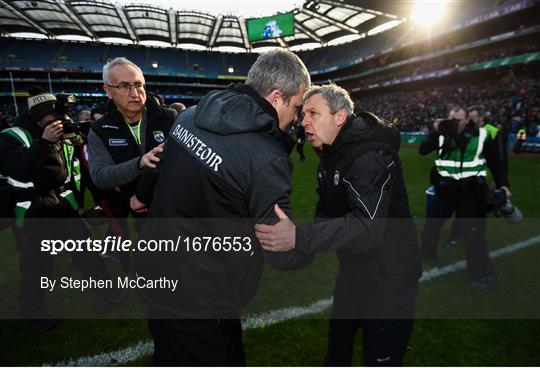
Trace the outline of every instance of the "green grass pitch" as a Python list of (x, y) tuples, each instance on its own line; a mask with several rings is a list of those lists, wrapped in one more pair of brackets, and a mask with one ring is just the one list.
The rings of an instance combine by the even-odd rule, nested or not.
[[(540, 279), (538, 272), (540, 261), (540, 243), (497, 258), (493, 260), (499, 276), (495, 286), (488, 290), (477, 290), (468, 286), (465, 269), (421, 283), (416, 307), (417, 317), (404, 364), (408, 365), (477, 366), (523, 366), (540, 365)], [(121, 349), (150, 338), (145, 319), (116, 319), (112, 320), (68, 320), (50, 333), (34, 333), (25, 320), (0, 320), (0, 365), (43, 365)], [(244, 335), (248, 364), (259, 366), (317, 366), (323, 364), (326, 349), (327, 321), (328, 311), (301, 319), (284, 321), (267, 327), (247, 330)], [(311, 266), (296, 272), (277, 273), (266, 267), (261, 284), (261, 291), (244, 310), (244, 315), (256, 315), (264, 311), (295, 306), (306, 306), (318, 300), (330, 297), (337, 270), (337, 262), (334, 254), (319, 254)], [(527, 219), (522, 224), (510, 226), (502, 219), (489, 218), (488, 237), (491, 251), (540, 235), (540, 158), (511, 156), (509, 166), (513, 202), (520, 207)], [(315, 189), (316, 156), (311, 148), (306, 144), (307, 161), (300, 162), (295, 151), (292, 155), (294, 164), (292, 207), (297, 219), (308, 220), (313, 215), (316, 198)], [(419, 157), (415, 147), (403, 147), (401, 153), (412, 212), (421, 231), (425, 207), (425, 192), (433, 157)], [(18, 259), (9, 230), (0, 234), (0, 249), (2, 256), (0, 271), (0, 311), (17, 306)], [(464, 248), (462, 244), (452, 249), (440, 248), (441, 265), (445, 266), (464, 259)], [(69, 257), (59, 256), (54, 266), (59, 270), (70, 268)], [(363, 365), (359, 332), (353, 364)], [(145, 355), (133, 361), (128, 365), (151, 365), (151, 356)], [(128, 311), (138, 296), (131, 295), (121, 303), (123, 308)], [(143, 316), (145, 312), (134, 307), (133, 316)], [(118, 265), (108, 260), (108, 267), (117, 271)], [(425, 270), (435, 266), (431, 264), (424, 264)], [(63, 297), (69, 299), (69, 291)]]

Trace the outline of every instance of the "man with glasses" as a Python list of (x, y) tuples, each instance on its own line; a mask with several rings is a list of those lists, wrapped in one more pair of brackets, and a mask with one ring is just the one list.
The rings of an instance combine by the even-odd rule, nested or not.
[[(129, 214), (129, 198), (133, 195), (134, 187), (139, 176), (145, 168), (154, 168), (159, 159), (157, 155), (162, 151), (162, 146), (176, 117), (175, 111), (158, 105), (153, 97), (148, 99), (145, 87), (145, 79), (140, 68), (125, 57), (118, 57), (106, 64), (103, 69), (103, 88), (109, 98), (107, 114), (93, 124), (88, 137), (89, 145), (89, 168), (92, 179), (98, 188), (108, 192), (107, 199), (111, 210), (116, 218), (126, 218)], [(122, 227), (126, 230), (125, 221)], [(136, 214), (137, 218), (142, 215)]]

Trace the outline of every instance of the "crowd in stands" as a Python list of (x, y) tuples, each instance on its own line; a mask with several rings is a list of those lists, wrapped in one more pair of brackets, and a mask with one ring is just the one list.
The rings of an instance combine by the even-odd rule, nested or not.
[[(540, 42), (530, 42), (530, 40), (514, 44), (507, 44), (482, 50), (469, 51), (464, 53), (460, 52), (452, 55), (446, 55), (418, 62), (398, 68), (393, 71), (383, 73), (373, 77), (367, 76), (359, 82), (360, 86), (368, 86), (393, 80), (417, 75), (423, 73), (451, 68), (457, 68), (468, 65), (527, 53), (540, 51)], [(355, 85), (358, 86), (357, 81)]]
[[(540, 124), (539, 93), (540, 77), (536, 76), (518, 77), (511, 74), (495, 82), (489, 81), (477, 85), (464, 84), (456, 84), (434, 88), (427, 88), (411, 92), (401, 92), (383, 93), (380, 89), (364, 93), (358, 104), (362, 109), (372, 111), (398, 124), (402, 131), (428, 131), (433, 121), (437, 118), (444, 117), (449, 104), (475, 105), (479, 104), (485, 106), (493, 121), (508, 126), (509, 131), (515, 131), (523, 125), (528, 129), (530, 135), (536, 135)], [(385, 73), (375, 77), (354, 81), (344, 85), (347, 88), (361, 87), (427, 72), (479, 62), (532, 52), (540, 50), (540, 41), (500, 45), (486, 49), (440, 57), (399, 68), (395, 73)], [(157, 85), (149, 87), (149, 91), (162, 95), (178, 94), (200, 96), (205, 94), (212, 88), (202, 88), (194, 90), (184, 87), (178, 88)], [(16, 115), (12, 104), (6, 103), (0, 106), (0, 127), (10, 126)], [(101, 86), (87, 84), (82, 91), (80, 85), (66, 84), (63, 92), (102, 92)], [(92, 110), (96, 104), (104, 103), (105, 97), (103, 101), (91, 102), (76, 107), (74, 111)], [(24, 106), (18, 109), (24, 111)]]
[(356, 101), (357, 109), (371, 111), (398, 125), (401, 131), (423, 131), (427, 132), (431, 129), (433, 121), (438, 118), (443, 118), (447, 116), (449, 107), (459, 104), (463, 106), (482, 105), (493, 123), (501, 124), (507, 128), (509, 132), (514, 132), (522, 126), (526, 128), (530, 136), (537, 136), (540, 123), (540, 77), (536, 75), (515, 77), (512, 73), (496, 81), (492, 80), (473, 85), (461, 84), (455, 84), (433, 88), (427, 88), (412, 92), (398, 92), (386, 94), (367, 94)]
[(491, 48), (483, 50), (473, 52), (461, 61), (462, 64), (467, 64), (485, 61), (486, 60), (498, 59), (517, 55), (540, 51), (540, 42), (537, 40), (525, 40), (525, 41), (517, 43), (506, 44), (502, 47)]

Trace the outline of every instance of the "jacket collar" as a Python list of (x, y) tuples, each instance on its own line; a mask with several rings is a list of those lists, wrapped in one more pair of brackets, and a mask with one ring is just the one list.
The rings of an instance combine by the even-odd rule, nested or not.
[(323, 144), (322, 148), (321, 157), (326, 157), (331, 155), (338, 150), (344, 144), (347, 142), (342, 142), (343, 138), (346, 133), (350, 128), (354, 119), (354, 115), (349, 117), (341, 129), (338, 133), (333, 143), (331, 144)]
[(253, 88), (247, 85), (242, 83), (236, 84), (230, 84), (228, 87), (229, 90), (232, 90), (238, 93), (244, 94), (250, 96), (264, 112), (272, 117), (275, 122), (275, 129), (279, 129), (279, 120), (277, 112), (273, 106), (265, 99), (258, 94)]
[[(148, 122), (149, 124), (159, 116), (159, 110), (160, 108), (155, 99), (151, 97), (148, 93), (146, 101), (144, 108), (146, 108)], [(113, 120), (111, 123), (119, 124), (124, 122), (124, 118), (111, 98), (109, 99), (106, 108), (109, 113), (113, 116)]]

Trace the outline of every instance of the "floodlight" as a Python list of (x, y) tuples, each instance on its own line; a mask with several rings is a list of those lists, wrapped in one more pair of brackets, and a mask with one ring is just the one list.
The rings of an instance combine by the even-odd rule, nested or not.
[(410, 19), (416, 23), (423, 26), (429, 27), (441, 20), (445, 14), (446, 10), (449, 0), (417, 0), (413, 7), (411, 14)]

